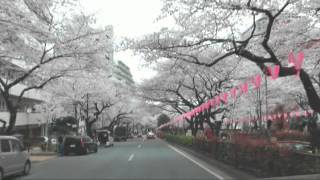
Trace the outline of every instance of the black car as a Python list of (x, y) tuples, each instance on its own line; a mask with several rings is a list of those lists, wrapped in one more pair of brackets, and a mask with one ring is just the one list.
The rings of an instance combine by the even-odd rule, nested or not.
[(75, 154), (81, 155), (86, 154), (92, 152), (96, 153), (98, 150), (98, 146), (90, 137), (86, 136), (66, 136), (64, 140), (64, 155)]
[(114, 137), (114, 141), (127, 141), (128, 136), (127, 133), (127, 128), (125, 127), (120, 126), (122, 127), (117, 127), (115, 128)]

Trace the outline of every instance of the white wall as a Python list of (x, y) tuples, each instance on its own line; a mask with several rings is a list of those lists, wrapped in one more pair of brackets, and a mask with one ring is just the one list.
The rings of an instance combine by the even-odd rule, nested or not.
[[(45, 124), (47, 120), (46, 121), (46, 116), (42, 113), (27, 113), (19, 112), (18, 114), (17, 112), (16, 125), (16, 126), (20, 126), (29, 124), (29, 125), (33, 124), (34, 125), (41, 124)], [(9, 113), (7, 112), (0, 112), (0, 119), (5, 120), (8, 124), (9, 120)]]

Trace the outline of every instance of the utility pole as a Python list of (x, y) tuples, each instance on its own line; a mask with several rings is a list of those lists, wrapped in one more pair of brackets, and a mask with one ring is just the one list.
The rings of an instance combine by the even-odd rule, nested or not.
[(86, 117), (88, 121), (89, 117), (89, 95), (87, 92), (86, 97), (86, 104), (87, 108), (86, 106), (87, 111), (86, 112)]
[(74, 117), (76, 121), (77, 125), (76, 130), (76, 135), (79, 135), (79, 125), (80, 121), (79, 121), (77, 116), (78, 112), (77, 111), (77, 102), (74, 102)]
[(268, 74), (267, 69), (266, 67), (265, 72), (266, 70), (265, 75), (265, 96), (266, 110), (266, 114), (265, 115), (266, 119), (266, 123), (268, 119), (268, 100), (267, 99), (268, 93), (267, 82), (268, 84), (267, 79), (267, 72)]

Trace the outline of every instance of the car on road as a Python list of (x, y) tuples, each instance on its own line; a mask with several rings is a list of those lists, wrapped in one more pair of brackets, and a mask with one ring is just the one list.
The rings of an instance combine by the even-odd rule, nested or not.
[(154, 133), (150, 131), (150, 132), (147, 133), (147, 139), (155, 139), (155, 134)]
[(114, 143), (113, 145), (113, 138), (110, 134), (112, 133), (108, 130), (104, 129), (99, 129), (101, 130), (96, 130), (96, 133), (98, 138), (99, 144), (100, 146), (109, 147), (113, 147)]
[(131, 133), (128, 134), (128, 139), (133, 139), (134, 137), (135, 136)]
[(31, 162), (29, 156), (29, 155), (24, 147), (22, 142), (17, 138), (12, 136), (0, 136), (0, 180), (4, 178), (5, 177), (13, 175), (18, 174), (28, 175), (31, 169)]
[(116, 127), (114, 133), (114, 141), (127, 141), (128, 136), (127, 129), (126, 127), (120, 126), (121, 127)]
[(68, 155), (73, 154), (82, 155), (87, 154), (91, 152), (97, 153), (98, 151), (98, 145), (90, 137), (86, 136), (68, 136), (64, 138), (63, 149), (64, 155)]

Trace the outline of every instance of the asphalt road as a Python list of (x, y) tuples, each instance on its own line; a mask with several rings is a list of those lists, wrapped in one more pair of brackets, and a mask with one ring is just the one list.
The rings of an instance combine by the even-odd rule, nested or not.
[(70, 156), (60, 157), (40, 163), (34, 164), (30, 175), (23, 177), (17, 177), (14, 179), (100, 179), (222, 179), (221, 175), (215, 171), (215, 168), (193, 157), (188, 155), (160, 140), (159, 139), (151, 140), (134, 139), (126, 142), (116, 143), (112, 148), (100, 148), (98, 153), (94, 154), (79, 156)]

